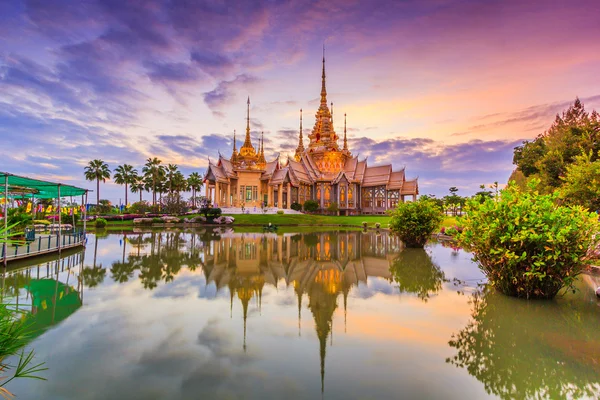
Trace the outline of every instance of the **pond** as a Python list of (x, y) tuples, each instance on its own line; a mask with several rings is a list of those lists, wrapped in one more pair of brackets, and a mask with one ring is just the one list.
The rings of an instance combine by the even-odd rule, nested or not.
[(45, 381), (21, 379), (11, 382), (9, 389), (23, 399), (315, 399), (342, 399), (443, 398), (447, 399), (518, 398), (598, 398), (600, 394), (600, 308), (587, 275), (578, 281), (578, 291), (549, 302), (511, 299), (485, 288), (483, 275), (466, 252), (440, 243), (430, 243), (425, 250), (403, 249), (399, 240), (385, 232), (340, 231), (272, 233), (225, 230), (175, 230), (108, 233), (101, 236), (89, 235), (85, 252), (67, 254), (63, 259), (12, 269), (2, 277), (3, 298), (28, 311), (36, 334), (30, 345), (36, 350), (36, 360), (46, 362)]

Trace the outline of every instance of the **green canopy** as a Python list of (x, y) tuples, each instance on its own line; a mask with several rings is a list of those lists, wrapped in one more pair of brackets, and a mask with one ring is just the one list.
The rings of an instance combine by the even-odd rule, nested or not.
[[(78, 292), (72, 287), (64, 284), (53, 279), (32, 279), (26, 289), (30, 292), (32, 299), (32, 303), (36, 310), (36, 313), (30, 313), (26, 315), (28, 330), (31, 334), (32, 338), (38, 336), (51, 326), (55, 325), (68, 317), (81, 307), (81, 301)], [(56, 304), (53, 303), (56, 298)]]
[[(59, 186), (60, 188), (60, 197), (77, 196), (85, 194), (87, 190), (79, 187), (20, 176), (4, 172), (0, 172), (0, 197), (33, 197), (40, 199), (59, 198)], [(8, 179), (8, 196), (6, 196), (5, 189), (5, 183)]]

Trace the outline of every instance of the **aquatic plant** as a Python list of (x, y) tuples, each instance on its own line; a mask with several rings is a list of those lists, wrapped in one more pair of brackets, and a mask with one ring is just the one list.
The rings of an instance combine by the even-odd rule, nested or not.
[(407, 247), (422, 248), (433, 233), (437, 231), (443, 219), (443, 215), (436, 203), (430, 199), (421, 197), (418, 201), (401, 203), (394, 209), (387, 212), (391, 216), (390, 227), (391, 231), (398, 235), (402, 241)]
[(487, 199), (482, 203), (472, 200), (467, 204), (466, 215), (459, 220), (463, 228), (462, 233), (456, 230), (452, 233), (463, 247), (474, 254), (473, 258), (487, 276), (489, 283), (503, 293), (512, 296), (528, 298), (552, 298), (564, 287), (571, 287), (577, 275), (593, 260), (598, 258), (596, 250), (600, 243), (598, 215), (589, 212), (581, 206), (562, 206), (557, 203), (559, 192), (542, 195), (536, 190), (539, 180), (531, 180), (528, 191), (521, 191), (513, 181), (501, 193), (498, 199)]

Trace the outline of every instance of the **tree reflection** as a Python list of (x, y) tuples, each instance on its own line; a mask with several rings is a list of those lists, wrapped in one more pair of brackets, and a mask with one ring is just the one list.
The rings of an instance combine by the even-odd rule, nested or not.
[(424, 301), (427, 301), (430, 296), (440, 291), (442, 287), (442, 283), (445, 279), (444, 273), (438, 266), (434, 264), (429, 255), (424, 249), (414, 248), (405, 248), (394, 260), (390, 268), (394, 282), (398, 283), (400, 292), (403, 293), (411, 293), (415, 294)]
[(474, 294), (472, 301), (473, 308), (472, 321), (449, 341), (449, 345), (457, 350), (457, 354), (445, 361), (463, 368), (485, 385), (486, 391), (505, 399), (542, 398), (598, 398), (600, 394), (600, 341), (596, 326), (589, 323), (589, 317), (596, 314), (584, 311), (589, 305), (579, 305), (572, 307), (560, 306), (557, 302), (525, 301), (502, 295), (490, 289), (485, 289)]

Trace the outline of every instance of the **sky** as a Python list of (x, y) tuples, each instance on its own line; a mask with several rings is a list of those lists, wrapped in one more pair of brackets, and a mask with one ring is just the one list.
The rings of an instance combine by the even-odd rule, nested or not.
[[(447, 195), (449, 187), (456, 186), (462, 196), (475, 193), (481, 184), (505, 183), (513, 169), (513, 147), (546, 131), (555, 117), (579, 96), (588, 110), (600, 110), (600, 5), (597, 0), (565, 1), (539, 0), (464, 1), (452, 0), (361, 1), (357, 0), (299, 1), (218, 1), (166, 0), (135, 1), (107, 0), (6, 0), (0, 1), (0, 170), (69, 183), (95, 190), (95, 183), (84, 181), (83, 168), (92, 159), (101, 158), (112, 168), (127, 162), (140, 170), (147, 157), (157, 157), (165, 163), (177, 163), (185, 174), (205, 171), (209, 157), (230, 156), (234, 129), (241, 147), (245, 130), (246, 102), (249, 95), (253, 144), (264, 131), (266, 159), (293, 154), (297, 141), (301, 108), (305, 136), (311, 131), (320, 95), (322, 50), (325, 44), (328, 100), (334, 103), (334, 127), (340, 136), (343, 132), (343, 116), (346, 112), (350, 152), (373, 165), (393, 163), (395, 171), (405, 167), (407, 178), (418, 177), (421, 194)], [(117, 202), (124, 198), (124, 188), (109, 181), (100, 187), (101, 197)]]

